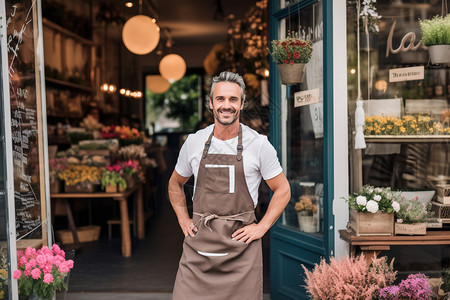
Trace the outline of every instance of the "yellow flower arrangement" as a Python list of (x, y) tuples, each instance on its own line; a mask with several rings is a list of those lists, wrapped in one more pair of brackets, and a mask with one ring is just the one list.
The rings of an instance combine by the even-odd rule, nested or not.
[(57, 175), (60, 179), (65, 181), (66, 185), (71, 186), (77, 185), (77, 184), (85, 182), (99, 183), (102, 177), (102, 173), (100, 168), (93, 166), (79, 165), (71, 165), (66, 169), (62, 172)]
[(385, 116), (369, 116), (365, 118), (364, 134), (367, 135), (432, 135), (436, 134), (441, 135), (446, 135), (450, 134), (450, 127), (444, 127), (441, 123), (433, 121), (429, 115), (406, 115), (401, 118)]

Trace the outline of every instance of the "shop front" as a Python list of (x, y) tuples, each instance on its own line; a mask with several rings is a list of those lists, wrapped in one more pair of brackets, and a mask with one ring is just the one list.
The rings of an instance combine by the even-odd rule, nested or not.
[[(312, 42), (312, 54), (305, 67), (303, 80), (286, 82), (281, 70), (274, 61), (271, 65), (271, 140), (277, 149), (291, 187), (292, 197), (282, 216), (271, 232), (271, 294), (274, 299), (293, 299), (306, 298), (302, 265), (311, 270), (322, 258), (339, 257), (371, 250), (371, 254), (385, 255), (396, 260), (395, 266), (402, 276), (413, 271), (426, 273), (430, 278), (439, 278), (441, 269), (448, 268), (449, 246), (446, 238), (445, 195), (449, 182), (448, 157), (449, 68), (448, 59), (435, 60), (427, 44), (423, 20), (447, 14), (447, 1), (379, 1), (300, 1), (296, 2), (272, 1), (270, 8), (271, 31), (270, 40), (289, 43), (293, 37)], [(435, 220), (429, 219), (427, 225), (428, 242), (419, 242), (420, 238), (406, 237), (407, 233), (399, 231), (395, 234), (394, 224), (390, 225), (390, 237), (385, 240), (376, 233), (371, 236), (359, 237), (363, 242), (347, 237), (347, 233), (353, 235), (347, 224), (350, 220), (347, 200), (350, 193), (359, 193), (364, 185), (392, 189), (398, 197), (399, 201), (417, 199), (434, 211)], [(297, 63), (289, 58), (283, 64)], [(403, 222), (397, 215), (394, 222)]]

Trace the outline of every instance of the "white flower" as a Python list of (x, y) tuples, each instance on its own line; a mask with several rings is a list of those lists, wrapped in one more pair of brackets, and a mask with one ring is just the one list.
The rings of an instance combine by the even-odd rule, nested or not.
[(373, 191), (373, 188), (369, 188), (368, 191), (368, 193), (371, 193), (369, 194), (373, 193), (374, 189)]
[(374, 198), (375, 201), (379, 202), (380, 201), (382, 197), (379, 195), (375, 195)]
[(400, 204), (398, 202), (394, 201), (392, 203), (392, 207), (396, 213), (397, 212), (400, 210)]
[(382, 188), (378, 187), (374, 189), (375, 193), (381, 193), (382, 192)]
[(358, 196), (356, 199), (356, 201), (358, 205), (363, 205), (364, 207), (367, 203), (367, 200), (365, 196)]
[(379, 210), (378, 203), (372, 200), (369, 200), (367, 203), (366, 207), (367, 211), (372, 212), (370, 213), (375, 213)]
[(397, 223), (403, 223), (403, 220), (401, 219), (397, 219)]
[(387, 193), (385, 197), (387, 198), (385, 199), (391, 200), (393, 196), (391, 193)]

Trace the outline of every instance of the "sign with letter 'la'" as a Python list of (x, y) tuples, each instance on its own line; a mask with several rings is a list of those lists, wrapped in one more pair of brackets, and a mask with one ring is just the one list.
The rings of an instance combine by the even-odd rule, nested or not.
[(316, 89), (309, 90), (297, 92), (294, 95), (294, 107), (304, 106), (307, 105), (315, 103), (319, 103), (320, 99), (320, 91), (318, 88)]
[(424, 66), (418, 66), (416, 67), (400, 68), (394, 69), (390, 69), (389, 72), (389, 82), (400, 82), (405, 81), (420, 80), (424, 79)]

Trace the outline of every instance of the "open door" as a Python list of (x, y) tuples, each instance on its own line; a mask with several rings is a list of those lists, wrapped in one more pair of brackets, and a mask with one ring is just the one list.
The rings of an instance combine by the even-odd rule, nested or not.
[[(270, 266), (271, 298), (276, 300), (289, 299), (308, 299), (304, 286), (304, 273), (301, 264), (310, 269), (324, 257), (333, 256), (334, 242), (334, 221), (332, 213), (333, 187), (333, 125), (332, 114), (333, 104), (332, 89), (331, 32), (327, 32), (327, 24), (331, 24), (331, 14), (326, 14), (326, 10), (331, 10), (323, 0), (316, 1), (300, 1), (287, 7), (271, 7), (271, 40), (284, 38), (288, 32), (299, 34), (300, 38), (310, 39), (313, 43), (312, 56), (306, 67), (306, 74), (302, 83), (287, 86), (280, 83), (277, 68), (272, 62), (271, 69), (271, 100), (271, 139), (280, 156), (283, 168), (291, 186), (291, 200), (280, 218), (271, 231), (271, 262)], [(308, 95), (313, 101), (297, 101), (296, 95)]]

